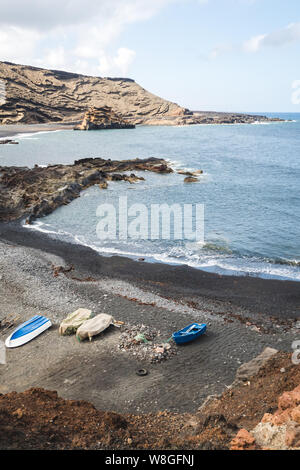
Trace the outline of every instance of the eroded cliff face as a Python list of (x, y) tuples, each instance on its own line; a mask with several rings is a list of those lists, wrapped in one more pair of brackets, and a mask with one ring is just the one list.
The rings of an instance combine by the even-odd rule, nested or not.
[(76, 126), (73, 130), (93, 130), (116, 129), (131, 129), (135, 127), (135, 125), (130, 123), (117, 114), (108, 106), (105, 106), (101, 108), (97, 108), (91, 107), (85, 114), (82, 123)]
[(192, 115), (188, 110), (154, 95), (144, 89), (131, 79), (121, 78), (104, 78), (92, 77), (59, 71), (52, 71), (33, 67), (0, 62), (0, 81), (5, 84), (5, 102), (0, 107), (0, 124), (60, 122), (81, 122), (83, 114), (91, 107), (100, 108), (107, 106), (131, 124), (151, 124), (152, 120), (165, 124), (177, 124), (184, 123), (186, 118)]
[(169, 125), (254, 123), (255, 122), (276, 121), (281, 119), (270, 119), (264, 116), (260, 116), (232, 113), (208, 112), (193, 112), (176, 104), (158, 97), (144, 89), (133, 80), (126, 78), (105, 78), (85, 76), (73, 73), (43, 69), (4, 62), (0, 62), (0, 124), (25, 124), (48, 123), (56, 122), (78, 124), (82, 122), (83, 114), (93, 107), (98, 108), (109, 107), (119, 116), (132, 125)]

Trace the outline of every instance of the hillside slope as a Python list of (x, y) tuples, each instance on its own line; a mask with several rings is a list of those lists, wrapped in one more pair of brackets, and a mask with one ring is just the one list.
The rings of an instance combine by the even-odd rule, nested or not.
[(30, 66), (18, 65), (6, 62), (0, 62), (0, 125), (13, 124), (60, 123), (77, 123), (81, 122), (86, 111), (91, 108), (101, 108), (108, 106), (117, 114), (131, 124), (158, 125), (218, 124), (253, 123), (259, 121), (267, 121), (278, 120), (260, 116), (232, 113), (204, 112), (192, 112), (176, 104), (161, 98), (147, 91), (130, 78), (110, 78), (92, 77), (68, 72), (42, 69)]
[(33, 67), (0, 62), (0, 77), (6, 84), (6, 101), (0, 108), (0, 123), (4, 124), (19, 123), (33, 123), (71, 121), (81, 120), (86, 108), (108, 106), (134, 124), (145, 124), (154, 119), (160, 121), (169, 120), (181, 123), (185, 115), (189, 115), (188, 110), (154, 95), (144, 89), (131, 79), (117, 78), (104, 78), (90, 77), (77, 74), (59, 71), (52, 71)]

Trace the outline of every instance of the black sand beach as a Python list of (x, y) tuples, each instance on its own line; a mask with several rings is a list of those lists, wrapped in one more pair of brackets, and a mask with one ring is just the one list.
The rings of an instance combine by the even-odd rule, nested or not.
[[(19, 349), (7, 351), (7, 365), (0, 368), (1, 380), (0, 392), (21, 391), (33, 386), (57, 390), (62, 397), (88, 400), (101, 409), (122, 412), (153, 412), (166, 409), (174, 411), (194, 412), (208, 395), (220, 393), (233, 382), (238, 366), (258, 355), (267, 345), (285, 351), (291, 351), (292, 342), (299, 338), (299, 330), (295, 328), (300, 310), (300, 283), (265, 280), (257, 278), (220, 276), (189, 268), (147, 263), (119, 257), (104, 257), (85, 247), (68, 244), (52, 239), (47, 235), (13, 224), (0, 224), (1, 319), (9, 312), (18, 314), (25, 320), (38, 313), (48, 316), (53, 323), (53, 327), (34, 341)], [(207, 322), (208, 334), (197, 341), (179, 349), (177, 356), (159, 364), (150, 364), (118, 348), (120, 331), (113, 328), (105, 335), (96, 339), (91, 343), (78, 343), (74, 337), (58, 337), (58, 325), (65, 316), (80, 307), (90, 308), (96, 313), (108, 313), (129, 325), (143, 324), (160, 330), (162, 340), (167, 340), (174, 331), (194, 321)], [(71, 266), (75, 268), (69, 273), (53, 277), (53, 266)], [(136, 368), (146, 367), (150, 374), (143, 378), (136, 376)]]
[(18, 223), (0, 224), (0, 238), (25, 247), (37, 248), (43, 251), (62, 257), (66, 263), (74, 265), (79, 276), (86, 277), (91, 276), (96, 279), (101, 279), (103, 276), (122, 280), (136, 284), (140, 287), (151, 287), (151, 291), (177, 300), (194, 298), (226, 302), (230, 305), (247, 310), (259, 320), (266, 322), (269, 317), (276, 317), (279, 321), (292, 320), (300, 317), (300, 282), (284, 281), (247, 276), (228, 276), (211, 273), (185, 266), (176, 266), (160, 263), (149, 263), (118, 256), (102, 256), (92, 249), (84, 246), (67, 243), (32, 229), (23, 228)]
[(0, 125), (0, 139), (7, 137), (11, 137), (16, 136), (19, 134), (24, 134), (40, 132), (45, 132), (59, 130), (70, 130), (75, 126), (71, 124), (54, 124), (48, 123), (46, 124), (27, 124), (5, 125)]

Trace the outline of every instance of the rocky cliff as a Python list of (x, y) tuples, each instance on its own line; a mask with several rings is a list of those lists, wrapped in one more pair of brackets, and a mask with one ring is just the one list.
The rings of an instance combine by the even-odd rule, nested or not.
[(108, 106), (132, 124), (150, 124), (153, 119), (161, 123), (184, 123), (185, 117), (192, 116), (189, 111), (175, 104), (158, 97), (148, 92), (131, 79), (121, 78), (104, 78), (92, 77), (71, 73), (41, 69), (29, 66), (17, 65), (0, 61), (0, 80), (4, 80), (6, 91), (6, 102), (0, 106), (0, 124), (23, 123), (68, 122), (82, 121), (83, 114), (91, 107), (100, 108), (104, 106)]
[(67, 72), (43, 69), (4, 62), (0, 62), (0, 116), (0, 124), (14, 124), (19, 123), (28, 124), (58, 122), (67, 123), (80, 123), (84, 114), (92, 107), (99, 108), (106, 106), (110, 107), (114, 112), (133, 125), (175, 125), (252, 123), (256, 121), (269, 121), (267, 117), (241, 114), (227, 113), (192, 112), (176, 104), (154, 95), (143, 88), (133, 80), (126, 78), (107, 78), (93, 77)]

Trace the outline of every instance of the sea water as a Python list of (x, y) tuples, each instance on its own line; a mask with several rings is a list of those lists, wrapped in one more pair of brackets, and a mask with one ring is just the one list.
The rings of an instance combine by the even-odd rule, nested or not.
[[(146, 179), (132, 185), (126, 182), (109, 183), (108, 190), (100, 190), (97, 185), (81, 193), (81, 197), (36, 222), (32, 228), (48, 232), (50, 236), (89, 246), (103, 254), (142, 257), (146, 260), (190, 266), (223, 274), (256, 276), (300, 281), (300, 114), (277, 115), (291, 122), (237, 125), (201, 125), (178, 127), (138, 127), (132, 130), (118, 130), (85, 132), (63, 131), (20, 135), (15, 138), (21, 143), (17, 146), (6, 145), (0, 147), (0, 165), (32, 166), (59, 163), (68, 164), (77, 159), (89, 157), (100, 157), (120, 160), (125, 159), (156, 157), (167, 159), (174, 169), (203, 170), (198, 183), (184, 184), (184, 176), (175, 173), (164, 175), (147, 172), (134, 173)], [(199, 243), (186, 240), (100, 240), (97, 236), (97, 207), (104, 203), (113, 203), (117, 208), (119, 196), (127, 196), (129, 206), (140, 202), (150, 208), (151, 204), (205, 204), (205, 243)]]

